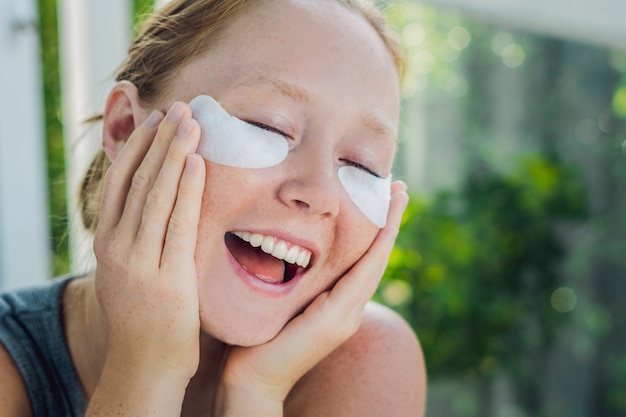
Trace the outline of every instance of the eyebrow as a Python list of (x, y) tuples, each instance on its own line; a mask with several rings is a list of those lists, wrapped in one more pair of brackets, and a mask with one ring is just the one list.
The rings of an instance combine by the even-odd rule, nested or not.
[(270, 75), (260, 75), (244, 81), (239, 86), (249, 86), (261, 84), (268, 84), (277, 90), (282, 94), (298, 102), (304, 102), (309, 101), (311, 94), (306, 90), (300, 87), (277, 78)]
[(380, 135), (388, 137), (392, 139), (396, 142), (398, 141), (397, 135), (395, 131), (389, 124), (382, 120), (374, 114), (370, 113), (362, 117), (363, 126), (374, 133)]
[[(264, 74), (255, 76), (240, 83), (238, 86), (252, 86), (262, 84), (268, 84), (283, 95), (297, 102), (305, 102), (309, 101), (312, 94), (305, 89), (281, 79), (275, 77), (271, 75)], [(391, 126), (373, 113), (368, 113), (361, 119), (364, 127), (376, 134), (391, 138), (394, 142), (398, 142), (397, 134)]]

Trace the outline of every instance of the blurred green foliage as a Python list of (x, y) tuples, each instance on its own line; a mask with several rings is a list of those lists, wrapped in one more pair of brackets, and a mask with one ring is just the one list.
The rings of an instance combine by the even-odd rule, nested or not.
[[(38, 0), (40, 27), (40, 35), (45, 122), (45, 129), (47, 160), (48, 193), (50, 220), (50, 246), (52, 262), (52, 276), (58, 276), (68, 273), (71, 269), (69, 255), (68, 224), (68, 208), (71, 213), (76, 211), (75, 207), (67, 208), (67, 193), (65, 177), (65, 152), (63, 132), (63, 120), (61, 96), (60, 55), (57, 0)], [(134, 0), (132, 4), (134, 28), (153, 8), (153, 0)]]
[(620, 82), (613, 95), (612, 105), (612, 109), (615, 115), (624, 119), (626, 119), (626, 51), (613, 51), (610, 56), (609, 62), (613, 68), (623, 74), (621, 78)]
[[(626, 189), (623, 181), (626, 169), (626, 53), (565, 40), (522, 33), (417, 2), (398, 1), (388, 11), (407, 47), (409, 67), (403, 93), (409, 109), (415, 99), (422, 114), (428, 157), (451, 165), (446, 168), (461, 181), (413, 195), (377, 299), (400, 311), (415, 328), (422, 342), (431, 381), (460, 381), (461, 389), (446, 392), (454, 403), (445, 415), (469, 416), (508, 415), (530, 416), (585, 415), (626, 416), (625, 308), (626, 240)], [(438, 136), (455, 136), (451, 150), (438, 144)], [(504, 379), (510, 391), (507, 399), (493, 391)], [(428, 178), (447, 173), (429, 162)], [(450, 152), (460, 158), (437, 159), (438, 154)], [(455, 125), (453, 129), (441, 129), (441, 124)], [(414, 115), (404, 113), (405, 122)]]
[(463, 97), (467, 92), (469, 84), (463, 72), (463, 68), (455, 64), (466, 50), (472, 41), (472, 35), (464, 25), (465, 21), (456, 15), (440, 13), (437, 8), (429, 7), (417, 2), (409, 1), (399, 1), (391, 4), (386, 10), (386, 14), (390, 22), (397, 30), (406, 51), (407, 61), (407, 72), (403, 82), (403, 97), (408, 98), (424, 91), (426, 78), (431, 87), (454, 97)]
[(515, 171), (499, 174), (486, 163), (476, 164), (458, 191), (440, 191), (431, 198), (413, 196), (405, 216), (403, 225), (378, 294), (379, 299), (403, 314), (419, 334), (428, 362), (429, 374), (440, 376), (473, 373), (488, 375), (496, 369), (517, 364), (529, 348), (537, 348), (551, 341), (557, 324), (564, 316), (551, 306), (551, 296), (559, 286), (558, 266), (565, 252), (555, 225), (565, 222), (583, 219), (586, 213), (586, 195), (575, 170), (558, 160), (537, 155), (520, 157)]
[(69, 246), (67, 237), (68, 217), (67, 213), (65, 171), (65, 153), (63, 137), (59, 53), (59, 41), (56, 0), (39, 0), (40, 22), (40, 34), (43, 86), (47, 161), (48, 195), (50, 219), (50, 248), (52, 255), (52, 275), (57, 276), (69, 272)]
[(139, 25), (154, 9), (154, 0), (133, 0), (133, 23), (134, 33), (136, 33)]

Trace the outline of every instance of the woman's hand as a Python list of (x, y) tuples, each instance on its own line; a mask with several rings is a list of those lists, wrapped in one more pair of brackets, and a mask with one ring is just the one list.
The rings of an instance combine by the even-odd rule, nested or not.
[(321, 294), (298, 316), (291, 320), (274, 339), (262, 345), (247, 348), (232, 347), (225, 365), (218, 401), (218, 416), (253, 415), (282, 416), (282, 404), (294, 384), (308, 371), (358, 330), (364, 308), (374, 293), (384, 272), (397, 235), (403, 213), (408, 202), (405, 184), (399, 181), (392, 184), (392, 198), (386, 226), (381, 229), (367, 252), (336, 284), (332, 289)]
[(106, 175), (100, 219), (95, 237), (94, 247), (97, 260), (95, 279), (96, 293), (107, 330), (108, 348), (104, 369), (89, 410), (107, 412), (126, 410), (123, 415), (138, 411), (161, 410), (164, 415), (178, 415), (186, 386), (199, 365), (199, 316), (196, 272), (194, 258), (198, 222), (205, 179), (205, 168), (201, 158), (195, 154), (199, 139), (199, 126), (191, 117), (191, 112), (187, 105), (178, 102), (173, 104), (165, 117), (159, 112), (152, 113), (144, 123), (135, 130), (117, 156)]

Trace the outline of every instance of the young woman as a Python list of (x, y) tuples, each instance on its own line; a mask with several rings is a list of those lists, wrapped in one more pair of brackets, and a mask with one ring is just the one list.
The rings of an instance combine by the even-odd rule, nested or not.
[[(410, 327), (392, 311), (368, 301), (381, 278), (407, 202), (404, 183), (389, 181), (398, 128), (401, 61), (397, 46), (376, 9), (359, 0), (177, 0), (155, 13), (133, 44), (103, 113), (103, 151), (94, 161), (81, 190), (84, 222), (95, 234), (96, 271), (89, 277), (59, 280), (50, 286), (4, 295), (0, 300), (0, 416), (377, 416), (423, 416), (425, 396), (425, 372), (419, 344)], [(274, 144), (256, 148), (262, 135)]]

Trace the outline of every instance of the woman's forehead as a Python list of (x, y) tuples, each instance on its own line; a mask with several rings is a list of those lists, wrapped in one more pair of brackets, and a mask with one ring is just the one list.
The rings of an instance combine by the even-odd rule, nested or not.
[[(367, 127), (395, 138), (397, 131), (399, 96), (398, 80), (392, 58), (374, 29), (361, 17), (333, 1), (323, 0), (318, 2), (277, 0), (264, 2), (240, 15), (224, 29), (218, 43), (210, 46), (205, 54), (184, 67), (175, 79), (172, 93), (174, 99), (189, 100), (200, 94), (207, 94), (218, 98), (227, 91), (259, 89), (279, 93), (295, 103), (334, 97), (337, 106), (349, 107), (362, 106)], [(322, 5), (333, 12), (321, 17)], [(304, 7), (312, 3), (316, 6)]]

